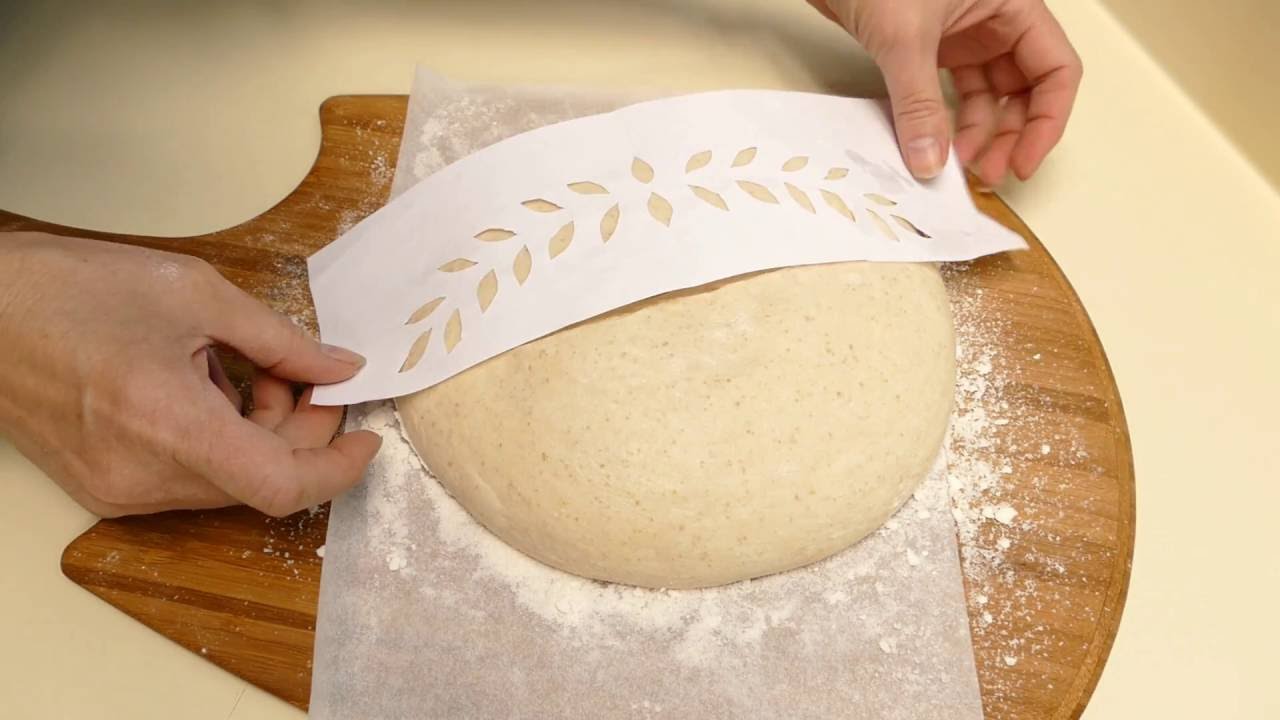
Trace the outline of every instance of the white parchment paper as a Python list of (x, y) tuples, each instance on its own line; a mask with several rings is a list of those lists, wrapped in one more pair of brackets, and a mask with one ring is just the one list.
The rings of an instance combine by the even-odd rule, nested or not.
[(323, 340), (363, 353), (369, 364), (352, 380), (317, 388), (312, 402), (335, 405), (406, 395), (429, 386), (514, 347), (583, 320), (651, 296), (768, 268), (854, 260), (893, 261), (963, 260), (1025, 246), (1021, 238), (978, 212), (970, 199), (960, 167), (953, 158), (940, 177), (923, 185), (912, 179), (903, 164), (885, 108), (875, 101), (785, 91), (729, 90), (640, 102), (617, 110), (554, 123), (504, 139), (440, 167), (308, 260), (311, 288)]
[[(553, 570), (511, 549), (474, 522), (424, 469), (403, 437), (393, 407), (384, 401), (353, 408), (347, 425), (375, 429), (386, 441), (364, 484), (334, 502), (330, 520), (317, 629), (311, 712), (315, 718), (804, 718), (971, 719), (982, 715), (943, 463), (884, 528), (845, 552), (808, 568), (722, 588), (674, 592), (646, 590), (590, 581)], [(414, 89), (393, 193), (459, 156), (521, 130), (616, 106), (621, 100), (560, 93), (459, 88), (420, 71)]]

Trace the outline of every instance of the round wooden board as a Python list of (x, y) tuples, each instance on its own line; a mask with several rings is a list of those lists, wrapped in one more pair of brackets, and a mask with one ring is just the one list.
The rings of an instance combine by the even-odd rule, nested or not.
[[(984, 482), (961, 483), (956, 498), (971, 628), (986, 716), (993, 718), (1078, 718), (1096, 684), (1116, 633), (1128, 584), (1134, 537), (1134, 485), (1131, 449), (1118, 391), (1090, 319), (1063, 274), (1029, 229), (995, 195), (978, 195), (982, 210), (1029, 240), (1031, 250), (978, 260), (946, 272), (967, 353), (979, 352), (980, 374), (962, 378), (961, 417), (983, 420), (984, 433), (953, 432), (952, 453), (967, 463), (994, 470)], [(326, 513), (275, 521), (242, 508), (102, 521), (74, 541), (63, 555), (66, 576), (130, 615), (230, 671), (304, 709), (307, 705), (320, 563), (314, 551), (323, 543)], [(304, 258), (379, 207), (387, 197), (407, 106), (405, 96), (346, 96), (328, 99), (321, 108), (322, 144), (315, 164), (294, 192), (262, 216), (224, 231), (188, 238), (161, 238), (107, 234), (58, 226), (0, 211), (0, 230), (42, 230), (170, 250), (205, 257), (235, 283), (314, 329)], [(1019, 514), (1007, 524), (980, 512), (1007, 505)], [(232, 362), (232, 372), (243, 378), (247, 369)]]

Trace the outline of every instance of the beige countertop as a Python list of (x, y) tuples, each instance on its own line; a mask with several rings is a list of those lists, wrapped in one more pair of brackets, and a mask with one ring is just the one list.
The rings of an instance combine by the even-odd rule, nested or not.
[[(1095, 0), (1053, 3), (1086, 62), (1086, 81), (1067, 139), (1034, 181), (1004, 194), (1064, 267), (1094, 319), (1119, 381), (1131, 427), (1138, 480), (1138, 538), (1131, 589), (1118, 640), (1086, 718), (1259, 718), (1280, 716), (1274, 669), (1280, 666), (1280, 621), (1273, 609), (1280, 573), (1275, 559), (1280, 391), (1280, 198)], [(205, 232), (250, 218), (289, 192), (310, 166), (318, 144), (317, 105), (327, 96), (345, 93), (407, 93), (415, 61), (457, 78), (478, 81), (687, 89), (751, 86), (873, 91), (878, 84), (854, 46), (797, 0), (512, 2), (397, 2), (368, 7), (333, 2), (169, 3), (131, 17), (111, 3), (5, 4), (0, 19), (0, 208), (70, 225), (133, 233), (183, 235)], [(156, 635), (62, 578), (57, 567), (60, 550), (92, 520), (0, 440), (0, 718), (289, 718), (302, 714)]]

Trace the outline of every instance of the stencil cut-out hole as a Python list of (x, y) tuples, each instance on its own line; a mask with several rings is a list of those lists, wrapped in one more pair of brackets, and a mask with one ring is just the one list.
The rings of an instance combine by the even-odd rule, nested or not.
[(561, 210), (561, 206), (547, 200), (538, 198), (523, 201), (521, 204), (525, 207), (536, 212), (545, 213), (555, 212)]
[(458, 258), (447, 262), (440, 266), (438, 270), (445, 272), (460, 272), (476, 265), (476, 262), (465, 258)]
[(806, 193), (799, 188), (789, 183), (783, 183), (788, 193), (795, 202), (811, 214), (816, 214), (816, 210), (812, 202)]
[(482, 313), (486, 311), (495, 298), (499, 288), (497, 275), (495, 271), (490, 269), (481, 280), (477, 287), (477, 299)]
[(889, 224), (878, 214), (869, 208), (867, 210), (881, 233), (888, 239), (900, 243), (900, 239)]
[(487, 242), (497, 242), (506, 240), (516, 235), (515, 231), (499, 228), (490, 228), (480, 232), (475, 235), (475, 239)]
[(656, 193), (651, 193), (647, 203), (648, 211), (654, 219), (666, 226), (670, 226), (673, 213), (673, 209), (670, 203), (664, 198)]
[(532, 256), (527, 246), (524, 246), (517, 254), (513, 262), (513, 272), (518, 284), (523, 285), (529, 276), (532, 268)]
[(733, 167), (742, 167), (747, 165), (753, 161), (757, 153), (757, 148), (753, 147), (749, 147), (738, 152), (735, 157), (731, 165)]
[(554, 259), (566, 250), (570, 245), (573, 239), (574, 233), (574, 222), (569, 222), (556, 231), (549, 242), (548, 250), (550, 258)]
[(695, 185), (689, 185), (690, 189), (697, 198), (707, 203), (724, 211), (728, 211), (729, 209), (726, 202), (720, 194), (703, 187)]
[(837, 167), (829, 170), (823, 179), (828, 180), (837, 180), (842, 179), (848, 176), (849, 171), (847, 168)]
[(576, 193), (586, 195), (593, 195), (608, 194), (608, 190), (596, 182), (584, 181), (571, 183), (567, 186), (570, 190)]
[(413, 369), (418, 364), (425, 353), (429, 343), (432, 333), (432, 329), (428, 329), (416, 338), (398, 372), (403, 373)]
[(852, 211), (840, 196), (832, 192), (825, 190), (819, 191), (827, 205), (835, 211), (852, 221), (856, 222), (856, 219)]
[(634, 157), (631, 167), (631, 172), (634, 178), (642, 183), (650, 183), (654, 178), (654, 169), (646, 162), (638, 157)]
[(750, 181), (740, 180), (736, 182), (740, 188), (750, 196), (759, 201), (774, 204), (778, 204), (778, 200), (770, 190), (762, 185)]
[(446, 298), (442, 296), (433, 299), (427, 302), (414, 311), (408, 319), (405, 324), (410, 325), (418, 323), (425, 319), (433, 313)]
[(693, 154), (687, 162), (685, 169), (686, 173), (692, 172), (708, 165), (712, 158), (712, 152), (709, 150)]
[(620, 209), (617, 203), (604, 213), (600, 223), (600, 229), (602, 242), (608, 242), (616, 231), (620, 216)]
[(898, 224), (907, 230), (925, 239), (929, 239), (932, 237), (921, 230), (911, 222), (905, 218), (895, 214), (891, 216)]
[(805, 156), (797, 156), (789, 159), (783, 164), (781, 169), (785, 172), (795, 172), (800, 170), (807, 166), (809, 158)]
[(463, 328), (459, 310), (455, 309), (447, 321), (444, 334), (444, 340), (445, 348), (447, 353), (451, 352), (458, 344), (462, 338), (462, 332)]
[(867, 193), (863, 196), (873, 202), (883, 206), (889, 206), (889, 207), (897, 205), (895, 201), (877, 193)]

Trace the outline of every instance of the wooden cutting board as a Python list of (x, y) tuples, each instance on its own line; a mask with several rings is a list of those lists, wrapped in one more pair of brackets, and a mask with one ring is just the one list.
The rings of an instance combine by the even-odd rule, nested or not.
[[(1025, 437), (1004, 495), (1037, 521), (1018, 541), (1025, 551), (1005, 553), (998, 575), (965, 584), (984, 710), (989, 718), (1072, 718), (1080, 715), (1100, 675), (1117, 630), (1128, 584), (1134, 537), (1134, 482), (1130, 441), (1116, 384), (1089, 318), (1063, 274), (1029, 229), (995, 195), (978, 195), (982, 210), (1028, 239), (1031, 251), (982, 259), (948, 280), (949, 289), (974, 311), (999, 322), (1002, 346), (1045, 349), (1042, 353), (1008, 353), (1001, 377), (1010, 415), (1023, 411), (1038, 418), (1036, 428), (1077, 428), (1069, 453)], [(276, 520), (242, 508), (101, 521), (72, 542), (62, 557), (66, 576), (136, 619), (210, 661), (301, 708), (307, 708), (321, 561), (328, 507)], [(241, 287), (314, 329), (314, 316), (306, 283), (305, 258), (386, 202), (408, 102), (406, 96), (342, 96), (321, 105), (322, 143), (314, 167), (290, 195), (261, 216), (226, 230), (184, 239), (107, 234), (54, 225), (0, 211), (0, 230), (40, 230), (158, 248), (203, 257)], [(997, 551), (1003, 532), (997, 522), (961, 539), (961, 554), (970, 558)], [(230, 373), (243, 380), (246, 368), (231, 362)]]

